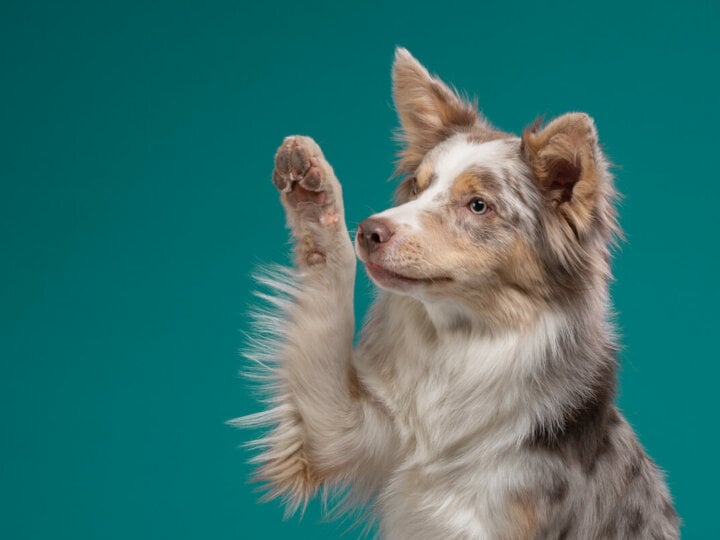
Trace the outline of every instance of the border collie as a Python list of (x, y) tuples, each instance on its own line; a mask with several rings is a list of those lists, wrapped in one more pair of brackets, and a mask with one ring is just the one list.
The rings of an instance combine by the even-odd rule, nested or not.
[[(261, 295), (277, 308), (257, 314), (256, 349), (249, 355), (260, 364), (269, 392), (268, 410), (232, 422), (244, 426), (268, 426), (267, 436), (255, 442), (259, 478), (268, 485), (268, 497), (282, 497), (290, 514), (320, 490), (341, 490), (351, 505), (365, 506), (378, 520), (382, 538), (403, 539), (677, 538), (679, 524), (662, 473), (640, 446), (632, 429), (613, 403), (616, 381), (617, 345), (609, 299), (610, 249), (620, 233), (613, 204), (617, 193), (591, 117), (582, 113), (568, 113), (542, 125), (536, 121), (518, 137), (495, 128), (468, 102), (428, 71), (404, 49), (399, 48), (393, 66), (394, 99), (403, 130), (395, 206), (360, 222), (353, 247), (345, 222), (340, 184), (318, 145), (308, 136), (288, 136), (276, 154), (273, 176), (294, 240), (295, 269), (274, 271), (258, 279), (273, 292)], [(353, 290), (357, 256), (380, 291), (357, 343), (354, 347)]]

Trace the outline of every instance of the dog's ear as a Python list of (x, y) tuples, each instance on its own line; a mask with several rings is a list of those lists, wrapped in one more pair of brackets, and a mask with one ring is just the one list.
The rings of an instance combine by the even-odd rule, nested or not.
[(607, 164), (599, 148), (597, 133), (593, 120), (585, 113), (569, 113), (557, 118), (542, 128), (539, 121), (523, 130), (521, 146), (523, 157), (531, 168), (548, 202), (571, 228), (574, 235), (580, 239), (588, 234), (594, 226), (606, 224), (612, 229), (614, 225), (614, 213), (611, 206), (614, 193)]
[(431, 76), (426, 69), (405, 49), (400, 47), (396, 49), (393, 67), (393, 89), (395, 105), (400, 118), (401, 126), (400, 138), (406, 145), (401, 152), (398, 167), (398, 173), (411, 174), (415, 170), (427, 152), (452, 134), (459, 131), (476, 131), (482, 133), (483, 129), (491, 130), (478, 113), (475, 105), (464, 100), (439, 79)]

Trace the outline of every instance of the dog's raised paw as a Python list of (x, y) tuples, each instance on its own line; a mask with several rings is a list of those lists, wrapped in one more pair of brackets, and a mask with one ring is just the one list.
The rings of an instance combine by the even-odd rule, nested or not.
[(324, 268), (331, 259), (354, 269), (355, 256), (344, 221), (344, 217), (341, 186), (331, 166), (325, 158), (321, 149), (312, 138), (304, 136), (290, 136), (285, 139), (275, 155), (275, 166), (272, 177), (274, 184), (280, 192), (280, 199), (286, 212), (288, 224), (293, 231), (297, 264), (305, 268)]
[(281, 191), (283, 201), (289, 209), (299, 212), (306, 218), (312, 218), (324, 225), (330, 224), (333, 220), (333, 211), (332, 206), (336, 199), (335, 194), (337, 181), (331, 167), (325, 159), (320, 148), (311, 137), (299, 136), (291, 136), (286, 138), (275, 155), (275, 166), (272, 178), (277, 189)]

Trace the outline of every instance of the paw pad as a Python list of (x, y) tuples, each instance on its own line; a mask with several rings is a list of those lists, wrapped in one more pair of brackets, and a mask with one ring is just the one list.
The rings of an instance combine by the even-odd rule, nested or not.
[(275, 157), (275, 166), (272, 177), (273, 183), (283, 194), (283, 201), (294, 210), (307, 209), (304, 213), (310, 212), (310, 206), (327, 208), (335, 202), (335, 194), (337, 189), (333, 182), (337, 183), (329, 165), (325, 160), (319, 147), (310, 137), (292, 136), (286, 138), (278, 150)]

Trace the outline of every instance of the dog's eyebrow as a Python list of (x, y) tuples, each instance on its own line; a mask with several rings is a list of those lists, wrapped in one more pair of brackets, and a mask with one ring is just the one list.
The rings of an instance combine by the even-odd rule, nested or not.
[(433, 161), (428, 159), (423, 162), (418, 168), (415, 173), (415, 177), (417, 184), (419, 190), (422, 190), (429, 186), (435, 179), (436, 176), (434, 172), (434, 165)]
[(419, 189), (425, 189), (431, 185), (431, 184), (437, 180), (437, 175), (434, 171), (428, 175), (420, 173), (416, 177), (418, 184)]
[(496, 196), (502, 192), (502, 184), (495, 172), (488, 168), (476, 165), (466, 169), (455, 178), (452, 188), (452, 192), (454, 196), (462, 196), (470, 192), (482, 191), (490, 195)]

